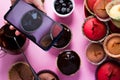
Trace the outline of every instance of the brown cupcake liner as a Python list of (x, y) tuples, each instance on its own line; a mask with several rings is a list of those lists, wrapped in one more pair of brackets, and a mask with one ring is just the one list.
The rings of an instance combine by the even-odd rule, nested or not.
[[(87, 50), (91, 44), (98, 44), (102, 46), (102, 43), (98, 43), (90, 42), (87, 46), (85, 50), (86, 57), (88, 62), (92, 64), (97, 66), (101, 64), (105, 61), (106, 61), (108, 57), (104, 51), (104, 57), (98, 62), (92, 62), (92, 61), (88, 59), (87, 54), (86, 55)], [(104, 50), (104, 49), (103, 48), (103, 50)]]
[[(13, 79), (16, 80), (15, 77), (18, 77), (22, 79), (23, 78), (23, 76), (25, 77), (29, 77), (29, 79), (33, 80), (34, 77), (30, 68), (29, 65), (25, 62), (20, 61), (20, 62), (16, 62), (16, 63), (12, 64), (12, 66), (10, 68), (8, 73), (9, 80), (13, 80)], [(29, 73), (26, 74), (27, 76), (23, 75), (23, 74), (19, 73), (19, 71), (21, 71), (21, 70), (17, 70), (17, 67), (19, 69), (19, 67), (24, 67), (23, 69), (27, 68), (27, 71), (29, 71)], [(26, 73), (22, 71), (23, 73)], [(25, 69), (24, 71), (26, 71)], [(20, 66), (18, 67), (18, 66)], [(22, 75), (22, 76), (21, 76)], [(23, 80), (24, 80), (24, 79)]]
[(79, 70), (81, 65), (81, 61), (80, 56), (74, 51), (69, 49), (61, 51), (59, 55), (58, 56), (62, 54), (64, 52), (69, 51), (73, 51), (75, 53), (76, 53), (76, 54), (79, 58), (80, 62), (79, 64), (79, 68), (73, 73), (74, 72), (70, 72), (70, 74), (66, 74), (66, 72), (61, 71), (59, 67), (58, 66), (58, 57), (56, 58), (56, 62), (57, 66), (56, 66), (58, 69), (58, 71), (67, 76), (72, 76), (76, 74)]
[(109, 35), (108, 35), (104, 41), (103, 44), (104, 49), (107, 55), (113, 58), (120, 58), (120, 54), (117, 55), (115, 54), (110, 53), (108, 49), (107, 51), (107, 46), (106, 48), (107, 43), (111, 38), (116, 36), (120, 37), (120, 34), (118, 33), (113, 33)]

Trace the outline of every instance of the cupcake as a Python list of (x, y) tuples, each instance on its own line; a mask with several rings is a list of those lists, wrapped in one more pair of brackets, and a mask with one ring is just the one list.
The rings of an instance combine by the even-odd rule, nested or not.
[(71, 39), (72, 35), (71, 31), (68, 27), (67, 25), (63, 24), (60, 25), (63, 26), (63, 30), (62, 34), (59, 39), (55, 42), (54, 47), (59, 48), (63, 48), (67, 47), (67, 46), (69, 43)]
[(94, 41), (100, 41), (106, 36), (108, 32), (107, 33), (107, 28), (106, 24), (98, 20), (96, 17), (91, 16), (89, 17), (85, 20), (85, 21), (83, 25), (83, 33), (89, 40)]
[(106, 8), (105, 8), (107, 13), (111, 18), (116, 20), (120, 20), (120, 10), (119, 12), (120, 6), (120, 0), (112, 0), (111, 2), (107, 4)]
[(120, 64), (114, 61), (108, 61), (106, 62), (105, 62), (98, 67), (96, 71), (96, 80), (120, 80), (120, 74), (119, 76), (120, 72)]
[(102, 45), (103, 44), (97, 43), (93, 43), (89, 44), (89, 45), (86, 50), (86, 56), (88, 60), (92, 63), (97, 65), (103, 62), (106, 58), (107, 57)]
[(108, 22), (109, 28), (111, 33), (120, 33), (120, 28), (118, 28), (118, 27), (114, 25), (112, 21), (110, 21)]
[[(0, 45), (3, 49), (4, 50), (9, 54), (16, 55), (20, 54), (21, 52), (22, 49), (24, 51), (28, 45), (29, 42), (25, 35), (21, 34), (17, 36), (15, 34), (15, 30), (11, 30), (9, 29), (10, 25), (10, 24), (7, 23), (1, 27), (0, 30)], [(19, 48), (15, 41), (14, 38), (15, 38), (19, 45)]]
[(113, 33), (106, 37), (105, 41), (104, 39), (104, 45), (103, 43), (105, 51), (110, 57), (116, 58), (119, 58), (120, 56), (120, 34), (118, 33)]
[(88, 11), (89, 12), (93, 15), (95, 15), (99, 20), (104, 21), (109, 21), (110, 19), (107, 13), (106, 14), (105, 6), (110, 2), (112, 1), (110, 0), (85, 0), (85, 6)]
[[(93, 11), (96, 16), (101, 19), (104, 19), (102, 20), (109, 18), (109, 17), (105, 9), (105, 7), (108, 3), (112, 1), (113, 0), (96, 0), (95, 5), (94, 3)], [(108, 20), (109, 20), (110, 19), (108, 19)]]
[(106, 7), (106, 11), (109, 16), (112, 20), (113, 24), (117, 26), (119, 29), (120, 27), (120, 0), (114, 0), (109, 3), (108, 4)]
[(14, 64), (13, 64), (9, 71), (9, 80), (33, 80), (33, 75), (30, 69), (30, 68), (27, 63), (23, 62), (18, 62)]
[(94, 3), (95, 5), (96, 0), (85, 0), (84, 5), (85, 3), (85, 7), (88, 12), (92, 14), (94, 14), (93, 11)]
[(57, 66), (60, 71), (61, 72), (66, 75), (68, 75), (68, 76), (73, 74), (77, 72), (79, 70), (80, 66), (80, 59), (77, 53), (71, 50), (66, 50), (62, 52), (58, 55), (57, 60)]
[(50, 70), (41, 70), (43, 71), (39, 71), (37, 75), (39, 76), (40, 80), (59, 80), (58, 76), (52, 71)]

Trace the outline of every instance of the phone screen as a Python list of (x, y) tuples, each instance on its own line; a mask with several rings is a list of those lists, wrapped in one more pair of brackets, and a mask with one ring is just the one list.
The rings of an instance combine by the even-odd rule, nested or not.
[(50, 48), (60, 36), (62, 34), (63, 28), (60, 24), (56, 22), (45, 14), (45, 13), (39, 10), (35, 7), (25, 2), (23, 1), (25, 0), (18, 0), (15, 4), (15, 5), (11, 7), (9, 11), (7, 12), (5, 16), (5, 20), (6, 20), (11, 24), (16, 27), (19, 31), (23, 33), (30, 39), (43, 49), (46, 50), (50, 49)]

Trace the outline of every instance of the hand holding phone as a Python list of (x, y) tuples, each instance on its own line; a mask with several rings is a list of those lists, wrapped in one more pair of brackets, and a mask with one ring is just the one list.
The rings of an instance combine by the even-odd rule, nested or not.
[(38, 9), (36, 7), (25, 2), (23, 1), (25, 0), (17, 0), (17, 1), (10, 9), (6, 14), (5, 16), (5, 20), (6, 20), (15, 27), (21, 32), (24, 34), (35, 43), (44, 50), (49, 50), (51, 47), (60, 36), (62, 34), (63, 28), (60, 24), (56, 22), (45, 14), (45, 13)]

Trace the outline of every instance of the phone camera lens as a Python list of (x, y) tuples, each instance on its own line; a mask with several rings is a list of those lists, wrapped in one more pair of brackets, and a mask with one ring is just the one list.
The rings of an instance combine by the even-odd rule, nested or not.
[(35, 10), (31, 10), (26, 13), (25, 14), (22, 18), (21, 22), (22, 26), (22, 28), (26, 31), (33, 31), (40, 27), (40, 26), (42, 22), (42, 18), (40, 13), (38, 12), (40, 11)]

